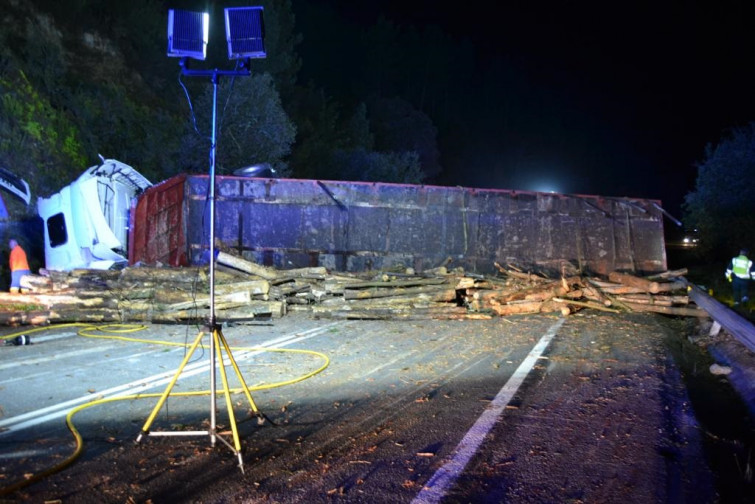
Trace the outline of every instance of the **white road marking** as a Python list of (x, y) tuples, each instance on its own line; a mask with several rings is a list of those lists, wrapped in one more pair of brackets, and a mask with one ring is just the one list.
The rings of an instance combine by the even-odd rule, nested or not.
[(43, 357), (26, 359), (22, 359), (6, 363), (0, 364), (0, 371), (22, 366), (26, 366), (44, 363), (55, 360), (59, 360), (72, 357), (77, 357), (88, 354), (108, 351), (115, 346), (109, 346), (107, 347), (91, 348), (56, 354), (47, 357)]
[(439, 503), (461, 474), (468, 463), (477, 451), (481, 444), (540, 357), (565, 321), (564, 317), (560, 319), (547, 332), (533, 348), (486, 409), (456, 447), (450, 460), (437, 470), (412, 502), (416, 504)]
[[(0, 428), (7, 429), (0, 432), (0, 437), (17, 431), (36, 426), (48, 421), (65, 416), (72, 407), (97, 399), (116, 397), (130, 395), (157, 387), (157, 386), (169, 383), (177, 371), (172, 370), (100, 391), (96, 394), (90, 394), (59, 403), (54, 405), (0, 420)], [(279, 347), (299, 342), (324, 333), (337, 323), (327, 325), (279, 337), (255, 346), (261, 348)], [(180, 380), (209, 370), (209, 360), (186, 365), (180, 376)], [(263, 350), (234, 352), (234, 359), (239, 363), (265, 351)], [(231, 364), (226, 361), (226, 366)]]

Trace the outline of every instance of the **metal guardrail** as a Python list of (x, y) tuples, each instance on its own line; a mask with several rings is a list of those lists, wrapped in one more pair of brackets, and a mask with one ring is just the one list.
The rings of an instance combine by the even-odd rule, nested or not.
[(700, 307), (709, 313), (715, 322), (716, 322), (750, 350), (755, 352), (755, 325), (725, 305), (714, 299), (697, 286), (688, 283), (689, 295), (692, 300)]

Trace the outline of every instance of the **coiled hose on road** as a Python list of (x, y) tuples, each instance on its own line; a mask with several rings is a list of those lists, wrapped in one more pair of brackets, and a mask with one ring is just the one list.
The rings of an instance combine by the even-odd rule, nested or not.
[[(73, 422), (73, 418), (77, 413), (94, 406), (119, 401), (161, 397), (164, 393), (144, 393), (132, 395), (98, 399), (94, 400), (71, 409), (66, 416), (66, 426), (75, 438), (76, 447), (72, 454), (61, 462), (41, 472), (25, 475), (24, 479), (0, 488), (0, 495), (5, 495), (19, 490), (54, 474), (66, 468), (76, 461), (83, 451), (84, 445), (83, 439)], [(8, 335), (4, 337), (11, 340), (17, 336), (67, 327), (81, 327), (77, 334), (82, 337), (181, 347), (189, 347), (188, 343), (183, 343), (137, 338), (122, 334), (131, 334), (146, 329), (146, 325), (116, 324), (97, 325), (91, 324), (71, 323), (25, 330), (21, 332)], [(315, 356), (323, 360), (323, 364), (319, 368), (292, 379), (250, 387), (247, 388), (249, 392), (275, 388), (300, 382), (318, 374), (327, 368), (330, 362), (329, 358), (323, 353), (311, 350), (255, 347), (231, 347), (232, 350), (306, 354)], [(211, 395), (211, 390), (188, 392), (171, 392), (169, 397), (182, 397)], [(229, 389), (231, 393), (242, 393), (244, 388)], [(202, 344), (198, 346), (206, 350), (207, 345)], [(223, 395), (226, 391), (217, 391), (218, 395)]]

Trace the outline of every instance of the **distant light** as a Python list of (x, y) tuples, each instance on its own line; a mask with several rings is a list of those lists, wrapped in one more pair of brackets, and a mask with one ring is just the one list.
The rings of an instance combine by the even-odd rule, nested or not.
[(554, 194), (562, 192), (554, 184), (544, 183), (542, 184), (535, 184), (532, 189), (533, 191), (538, 192), (549, 193)]
[(170, 9), (168, 15), (168, 57), (188, 57), (201, 60), (206, 59), (206, 52), (209, 36), (209, 13), (178, 10)]
[(264, 34), (263, 6), (247, 7), (225, 8), (226, 37), (228, 46), (228, 59), (263, 58), (267, 57), (264, 45)]

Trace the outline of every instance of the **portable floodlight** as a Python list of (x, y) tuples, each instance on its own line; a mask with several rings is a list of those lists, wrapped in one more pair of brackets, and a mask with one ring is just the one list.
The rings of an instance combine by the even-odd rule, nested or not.
[(266, 53), (264, 46), (264, 35), (263, 6), (249, 7), (225, 8), (225, 20), (229, 59), (266, 58)]
[(200, 60), (205, 60), (209, 34), (209, 13), (169, 9), (168, 17), (168, 57), (188, 57)]
[[(210, 232), (209, 247), (210, 251), (209, 286), (210, 309), (207, 323), (190, 348), (183, 361), (147, 419), (136, 441), (140, 442), (143, 436), (164, 436), (209, 435), (212, 447), (219, 440), (234, 452), (238, 459), (240, 470), (244, 469), (240, 440), (235, 418), (223, 352), (233, 368), (252, 409), (260, 422), (267, 418), (256, 406), (246, 383), (238, 367), (215, 316), (215, 228), (215, 170), (218, 120), (217, 116), (218, 90), (221, 77), (251, 76), (250, 59), (265, 57), (262, 7), (225, 8), (226, 33), (230, 60), (237, 59), (236, 68), (230, 70), (212, 69), (190, 69), (187, 58), (205, 60), (209, 29), (209, 15), (205, 13), (169, 10), (168, 29), (168, 56), (180, 57), (181, 75), (200, 77), (210, 77), (213, 86), (212, 111), (212, 128), (210, 142), (209, 191), (208, 189)], [(197, 431), (149, 431), (152, 425), (188, 362), (204, 337), (206, 332), (211, 335), (209, 346), (210, 370), (210, 416), (209, 429)], [(232, 444), (217, 432), (216, 412), (217, 395), (216, 370), (220, 371), (233, 442)]]

